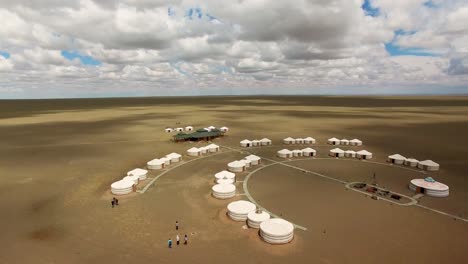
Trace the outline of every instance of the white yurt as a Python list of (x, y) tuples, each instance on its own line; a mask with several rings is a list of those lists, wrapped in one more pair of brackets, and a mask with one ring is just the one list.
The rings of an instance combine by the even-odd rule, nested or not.
[(292, 150), (293, 156), (296, 157), (302, 157), (303, 155), (303, 154), (302, 150), (294, 149), (296, 150)]
[(250, 147), (252, 146), (252, 142), (249, 140), (245, 139), (241, 141), (240, 142), (240, 146), (243, 147)]
[(218, 152), (220, 147), (218, 145), (211, 143), (213, 144), (208, 145), (207, 147), (209, 152), (215, 153), (213, 152)]
[(353, 139), (349, 141), (350, 145), (357, 146), (361, 146), (363, 144), (361, 140), (357, 139)]
[(171, 128), (167, 128), (166, 127), (165, 132), (169, 133), (173, 132), (173, 129)]
[(260, 142), (262, 146), (265, 146), (273, 144), (271, 143), (273, 142), (269, 139), (267, 138), (264, 138), (260, 139)]
[(240, 161), (234, 161), (228, 164), (228, 170), (232, 172), (243, 172), (245, 169), (245, 163)]
[(387, 161), (387, 162), (400, 165), (403, 164), (406, 159), (407, 158), (399, 154), (392, 154), (394, 155), (389, 155)]
[(349, 157), (352, 158), (356, 157), (356, 152), (352, 150), (349, 150), (345, 151), (345, 157)]
[(439, 164), (431, 160), (425, 160), (423, 161), (419, 161), (417, 168), (425, 170), (430, 171), (435, 171), (439, 170)]
[(250, 155), (244, 158), (247, 159), (251, 161), (251, 165), (257, 165), (261, 163), (261, 158), (255, 155)]
[(223, 171), (216, 173), (215, 176), (216, 180), (223, 179), (232, 179), (235, 183), (235, 174), (231, 172), (224, 170)]
[(256, 205), (251, 202), (243, 200), (239, 200), (239, 201), (232, 202), (228, 204), (227, 208), (228, 212), (227, 213), (230, 218), (236, 221), (246, 221), (249, 213), (255, 211), (256, 209)]
[(372, 157), (372, 153), (366, 150), (361, 150), (356, 152), (356, 158), (361, 159), (371, 159)]
[(148, 162), (147, 163), (147, 168), (151, 170), (156, 170), (163, 169), (165, 166), (165, 162), (160, 160), (161, 159), (154, 159)]
[(222, 178), (224, 179), (216, 179), (216, 183), (219, 184), (234, 184), (234, 180), (232, 179), (226, 179)]
[(288, 138), (283, 139), (283, 143), (286, 144), (295, 144), (295, 139), (291, 137), (286, 137)]
[(270, 214), (261, 210), (256, 210), (249, 213), (248, 212), (247, 219), (247, 223), (250, 228), (254, 228), (259, 229), (261, 223), (269, 219), (270, 219)]
[(175, 131), (179, 132), (183, 132), (184, 130), (184, 128), (179, 127), (175, 129), (177, 130)]
[(261, 144), (260, 140), (255, 140), (257, 139), (253, 140), (252, 141), (252, 146), (261, 146)]
[(228, 132), (229, 130), (229, 128), (224, 126), (219, 129), (219, 130), (223, 132)]
[(133, 185), (135, 184), (134, 181), (130, 180), (124, 180), (122, 179), (111, 184), (111, 190), (112, 194), (117, 195), (122, 195), (130, 193), (133, 191)]
[(404, 161), (404, 165), (412, 167), (417, 167), (417, 166), (419, 162), (420, 161), (413, 158), (408, 158)]
[(432, 177), (428, 177), (424, 179), (415, 179), (411, 180), (409, 186), (410, 190), (411, 190), (417, 193), (421, 193), (429, 196), (438, 197), (445, 197), (449, 196), (449, 187), (446, 185), (442, 183), (435, 181)]
[(139, 182), (139, 176), (135, 175), (128, 175), (126, 176), (121, 180), (123, 180), (132, 181), (136, 186)]
[(187, 155), (192, 156), (200, 156), (201, 154), (201, 153), (200, 149), (193, 147), (187, 150)]
[(200, 147), (199, 150), (200, 150), (200, 154), (203, 154), (201, 155), (206, 154), (207, 154), (208, 150), (208, 149), (205, 145), (204, 147)]
[(295, 141), (296, 144), (304, 144), (304, 139), (302, 138), (296, 138)]
[(210, 126), (207, 128), (211, 131), (217, 128), (214, 126)]
[(262, 222), (260, 225), (260, 235), (265, 242), (272, 244), (282, 244), (289, 243), (293, 239), (294, 235), (294, 225), (289, 222), (285, 220), (278, 218), (274, 218)]
[(165, 156), (171, 160), (171, 163), (176, 163), (181, 161), (182, 157), (183, 156), (177, 153), (171, 153)]
[(251, 160), (246, 159), (243, 159), (239, 161), (242, 162), (243, 162), (245, 166), (245, 168), (250, 168), (251, 166)]
[(140, 181), (145, 180), (146, 180), (148, 171), (144, 169), (137, 168), (135, 169), (127, 172), (128, 177), (129, 176), (138, 176), (138, 177)]
[(336, 138), (333, 137), (333, 138), (328, 139), (327, 142), (329, 144), (334, 145), (338, 145), (340, 144), (340, 140)]
[(315, 144), (316, 142), (317, 141), (313, 138), (311, 137), (307, 137), (305, 138), (304, 139), (304, 143), (307, 144)]
[(331, 150), (330, 151), (329, 155), (333, 157), (344, 157), (344, 151), (342, 149), (338, 148), (335, 148)]
[(303, 155), (304, 156), (309, 156), (311, 157), (316, 156), (316, 150), (313, 149), (308, 147), (309, 148), (306, 148), (302, 149)]
[(204, 131), (211, 132), (211, 129), (206, 127), (202, 129), (206, 130)]
[(340, 145), (349, 145), (350, 141), (349, 143), (349, 140), (345, 139), (341, 139), (340, 141)]
[(212, 193), (213, 197), (220, 199), (228, 199), (234, 197), (236, 192), (236, 186), (233, 184), (217, 184), (212, 187)]
[(159, 159), (164, 162), (166, 167), (170, 165), (171, 163), (171, 159), (166, 157), (163, 157)]
[(292, 151), (291, 151), (287, 149), (283, 149), (278, 151), (277, 152), (277, 156), (283, 158), (291, 158), (293, 155)]
[(191, 126), (186, 126), (185, 129), (185, 131), (193, 131), (193, 127)]

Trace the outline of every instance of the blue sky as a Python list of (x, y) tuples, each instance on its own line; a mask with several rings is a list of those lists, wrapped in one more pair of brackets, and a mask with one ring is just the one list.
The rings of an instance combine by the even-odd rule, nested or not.
[(101, 65), (101, 61), (97, 60), (90, 56), (84, 55), (80, 53), (77, 51), (71, 51), (63, 50), (61, 53), (63, 57), (69, 60), (79, 59), (80, 63), (84, 65), (96, 66)]
[(10, 53), (9, 53), (5, 51), (0, 51), (0, 56), (1, 56), (7, 59), (10, 58)]

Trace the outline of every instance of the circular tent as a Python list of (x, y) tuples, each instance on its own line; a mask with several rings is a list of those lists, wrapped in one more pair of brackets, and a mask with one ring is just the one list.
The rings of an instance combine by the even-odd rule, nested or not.
[(127, 176), (126, 176), (121, 180), (125, 180), (132, 181), (135, 185), (139, 183), (139, 176), (129, 175)]
[(429, 171), (435, 171), (439, 170), (439, 164), (431, 160), (423, 160), (425, 161), (420, 161), (418, 164), (418, 168), (421, 169)]
[(223, 179), (233, 179), (231, 180), (235, 181), (235, 174), (231, 172), (224, 170), (223, 171), (216, 173), (215, 176), (216, 180)]
[(243, 159), (239, 161), (242, 162), (243, 162), (245, 166), (245, 168), (247, 168), (251, 167), (251, 160), (246, 159)]
[(329, 155), (333, 157), (344, 157), (344, 151), (342, 149), (338, 148), (335, 148), (331, 150), (330, 151)]
[(135, 181), (122, 179), (123, 180), (117, 181), (111, 184), (111, 190), (112, 194), (117, 195), (124, 195), (132, 192), (133, 190), (134, 182)]
[(167, 128), (166, 127), (165, 132), (169, 133), (173, 132), (173, 129), (171, 128)]
[(286, 137), (288, 138), (283, 139), (283, 143), (286, 144), (295, 144), (295, 139), (290, 137)]
[(316, 156), (316, 150), (313, 149), (308, 147), (309, 148), (306, 148), (302, 149), (303, 155), (304, 156), (312, 156), (310, 157)]
[(307, 144), (315, 144), (316, 142), (317, 141), (313, 138), (311, 137), (307, 137), (305, 138), (304, 139), (304, 143)]
[(232, 179), (217, 179), (216, 182), (218, 184), (234, 184), (234, 180)]
[(209, 149), (205, 146), (206, 147), (201, 147), (199, 148), (200, 152), (200, 154), (203, 154), (201, 155), (206, 154), (207, 154), (208, 150)]
[(257, 139), (253, 140), (252, 141), (252, 146), (260, 146), (261, 144), (260, 140), (255, 140)]
[(261, 158), (255, 155), (250, 155), (244, 158), (247, 159), (251, 161), (251, 165), (257, 165), (261, 163)]
[(171, 159), (166, 157), (162, 157), (164, 158), (159, 159), (165, 163), (165, 166), (169, 166), (171, 163)]
[(419, 162), (419, 161), (413, 158), (407, 158), (406, 160), (405, 158), (404, 165), (412, 167), (417, 167), (417, 166)]
[(349, 150), (345, 151), (345, 157), (355, 158), (354, 157), (356, 156), (356, 152), (352, 150)]
[(296, 138), (295, 141), (296, 144), (304, 144), (304, 139), (302, 138)]
[(186, 126), (185, 129), (185, 131), (193, 131), (193, 127), (191, 126)]
[(367, 151), (368, 150), (360, 150), (362, 151), (357, 151), (356, 154), (356, 158), (361, 159), (371, 159), (372, 157), (372, 153)]
[(329, 144), (334, 145), (338, 145), (340, 144), (340, 140), (336, 138), (333, 137), (333, 138), (328, 139), (327, 142)]
[(236, 186), (233, 184), (217, 184), (212, 187), (212, 193), (213, 197), (220, 199), (227, 199), (231, 198), (235, 196)]
[(211, 144), (207, 146), (209, 152), (214, 153), (214, 152), (218, 152), (220, 147), (218, 145), (214, 144)]
[(217, 128), (214, 126), (210, 126), (207, 128), (211, 131)]
[(219, 130), (223, 132), (228, 132), (229, 130), (229, 128), (224, 126), (219, 129)]
[(291, 158), (293, 155), (292, 151), (291, 151), (287, 149), (283, 149), (278, 151), (277, 152), (277, 156), (283, 158)]
[(154, 159), (148, 162), (147, 163), (147, 168), (151, 170), (156, 170), (163, 169), (165, 166), (165, 162), (160, 160), (161, 159)]
[(248, 212), (247, 219), (247, 223), (250, 228), (254, 228), (259, 229), (261, 223), (269, 219), (270, 219), (270, 214), (261, 210), (256, 210), (249, 213)]
[(285, 220), (277, 218), (273, 218), (275, 219), (270, 219), (265, 221), (260, 224), (260, 235), (265, 242), (272, 244), (282, 244), (289, 243), (293, 239), (294, 235), (294, 225), (289, 222)]
[(148, 171), (144, 169), (137, 168), (128, 172), (127, 173), (128, 176), (136, 176), (140, 179), (138, 180), (146, 180)]
[(349, 140), (345, 139), (341, 139), (340, 142), (341, 145), (349, 145)]
[(179, 127), (175, 129), (177, 132), (183, 132), (184, 130), (184, 128), (180, 127)]
[(299, 150), (295, 149), (297, 150), (292, 150), (293, 156), (295, 157), (299, 157), (303, 156), (303, 154), (302, 150)]
[(449, 196), (449, 187), (446, 185), (442, 183), (435, 181), (432, 177), (428, 177), (424, 179), (415, 179), (411, 180), (409, 186), (410, 190), (411, 190), (417, 193), (421, 193), (429, 196), (438, 197), (445, 197)]
[(406, 159), (407, 158), (399, 154), (395, 154), (388, 156), (387, 162), (388, 161), (390, 163), (396, 164), (400, 165), (403, 164)]
[(267, 138), (264, 138), (260, 139), (260, 142), (262, 146), (265, 146), (273, 144), (271, 143), (273, 142), (269, 139)]
[(199, 156), (202, 154), (200, 153), (201, 151), (197, 148), (194, 147), (187, 150), (187, 155), (192, 156)]
[(248, 201), (243, 200), (239, 200), (239, 201), (232, 202), (228, 204), (227, 208), (228, 212), (228, 216), (232, 219), (236, 221), (246, 221), (247, 217), (250, 212), (255, 212), (256, 208), (256, 205)]
[(171, 163), (176, 163), (180, 161), (181, 161), (182, 155), (181, 155), (177, 153), (171, 153), (167, 155), (166, 154), (166, 158), (169, 158), (171, 161)]
[(241, 141), (240, 142), (240, 146), (243, 147), (251, 147), (252, 145), (252, 141), (245, 139)]
[(245, 169), (245, 163), (240, 161), (234, 161), (228, 164), (228, 170), (232, 172), (243, 172)]
[(357, 146), (361, 146), (363, 144), (361, 140), (357, 139), (353, 139), (349, 141), (350, 145)]

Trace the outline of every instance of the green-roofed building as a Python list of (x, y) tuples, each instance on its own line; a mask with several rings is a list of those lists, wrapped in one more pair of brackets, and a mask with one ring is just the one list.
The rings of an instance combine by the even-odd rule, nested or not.
[(204, 129), (199, 129), (194, 132), (189, 134), (183, 133), (181, 132), (173, 136), (173, 140), (176, 142), (185, 141), (200, 141), (204, 140), (205, 141), (209, 141), (215, 138), (219, 137), (224, 136), (224, 132), (218, 129), (214, 129), (210, 131), (208, 131)]

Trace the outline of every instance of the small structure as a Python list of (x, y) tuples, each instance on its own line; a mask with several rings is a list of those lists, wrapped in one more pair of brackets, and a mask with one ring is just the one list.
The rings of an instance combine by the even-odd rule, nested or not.
[(165, 162), (160, 160), (161, 159), (154, 159), (152, 160), (147, 162), (147, 168), (151, 170), (156, 170), (163, 169), (165, 166)]
[(245, 163), (240, 161), (234, 161), (228, 164), (228, 170), (232, 172), (243, 172), (245, 169)]
[(438, 171), (439, 169), (439, 164), (431, 160), (426, 160), (422, 161), (419, 161), (418, 166), (419, 169), (421, 169), (429, 171)]
[(139, 182), (139, 176), (135, 175), (137, 176), (133, 175), (128, 175), (124, 177), (123, 180), (125, 180), (132, 181), (136, 186)]
[(336, 138), (333, 137), (333, 138), (328, 139), (327, 142), (328, 144), (333, 145), (338, 145), (340, 144), (340, 140)]
[(240, 201), (231, 202), (227, 207), (228, 215), (232, 220), (239, 221), (246, 221), (249, 213), (255, 211), (256, 209), (256, 205), (248, 201), (242, 200), (238, 200)]
[(211, 143), (213, 144), (208, 145), (207, 147), (209, 152), (213, 153), (218, 152), (220, 147), (218, 145)]
[(295, 144), (295, 139), (291, 137), (286, 137), (288, 138), (283, 139), (283, 143), (286, 144), (290, 145), (291, 144)]
[(185, 129), (186, 133), (187, 132), (193, 131), (193, 127), (191, 126), (186, 126)]
[(349, 141), (350, 145), (355, 146), (361, 146), (363, 144), (361, 140), (357, 139), (353, 139)]
[(170, 165), (171, 163), (171, 158), (165, 157), (161, 158), (160, 160), (164, 162), (166, 167)]
[(399, 154), (394, 154), (389, 156), (388, 157), (387, 162), (399, 165), (402, 165), (406, 159), (407, 158)]
[(317, 141), (313, 138), (311, 137), (307, 137), (305, 138), (304, 139), (304, 143), (307, 144), (315, 144), (316, 142)]
[(356, 157), (356, 152), (352, 150), (348, 150), (346, 151), (345, 152), (345, 157), (353, 158)]
[(435, 181), (432, 177), (428, 177), (424, 179), (415, 179), (411, 180), (409, 186), (410, 190), (411, 190), (417, 193), (421, 193), (429, 196), (438, 197), (445, 197), (449, 196), (449, 187), (446, 185), (442, 183)]
[(225, 133), (229, 131), (229, 128), (224, 126), (219, 129), (219, 130)]
[(248, 212), (247, 219), (247, 223), (250, 228), (252, 228), (259, 229), (261, 223), (269, 219), (270, 219), (270, 214), (261, 210), (256, 210), (249, 213)]
[(184, 130), (184, 128), (180, 127), (179, 127), (175, 129), (177, 132), (183, 132)]
[(252, 146), (261, 146), (261, 144), (260, 140), (258, 140), (254, 139), (253, 141), (252, 139)]
[(216, 173), (215, 176), (216, 181), (220, 179), (230, 179), (234, 181), (235, 183), (235, 174), (231, 172), (224, 170), (223, 171)]
[(214, 126), (210, 126), (208, 127), (209, 131), (212, 131), (216, 129), (216, 127)]
[(405, 158), (404, 165), (412, 167), (417, 167), (417, 166), (419, 162), (419, 161), (413, 158), (407, 158), (406, 160)]
[(294, 235), (294, 225), (287, 221), (279, 218), (274, 218), (262, 222), (260, 225), (260, 235), (263, 240), (268, 243), (273, 244), (284, 244), (288, 243), (293, 239)]
[(248, 140), (249, 139), (245, 139), (241, 141), (240, 142), (240, 146), (243, 147), (251, 147), (252, 145), (252, 141)]
[(283, 149), (278, 151), (277, 152), (277, 156), (283, 158), (291, 158), (293, 155), (292, 151), (291, 151), (287, 149)]
[(245, 167), (246, 168), (250, 168), (251, 166), (251, 161), (247, 159), (243, 159), (239, 161), (242, 162), (243, 162)]
[(193, 147), (187, 150), (187, 155), (192, 156), (200, 156), (201, 154), (201, 153), (200, 149)]
[(272, 141), (270, 139), (266, 138), (262, 138), (261, 140), (260, 138), (260, 142), (262, 146), (265, 146), (272, 145)]
[(171, 160), (171, 163), (176, 163), (181, 161), (182, 157), (183, 156), (177, 153), (171, 153), (165, 156)]
[(237, 187), (233, 184), (217, 184), (212, 187), (212, 193), (213, 197), (220, 199), (227, 199), (231, 198), (235, 196), (236, 188)]
[(349, 143), (349, 140), (345, 139), (341, 139), (340, 142), (341, 145), (349, 145), (350, 141)]
[(372, 157), (372, 153), (366, 150), (361, 150), (356, 152), (356, 158), (361, 159), (371, 159)]
[(208, 130), (210, 129), (206, 128), (204, 129), (199, 129), (192, 133), (188, 134), (181, 132), (180, 132), (172, 137), (175, 142), (192, 141), (211, 141), (212, 139), (224, 136), (224, 132), (221, 131), (217, 129)]
[(302, 150), (294, 149), (296, 150), (292, 150), (293, 156), (296, 157), (302, 157), (303, 155), (303, 154)]
[(308, 147), (303, 149), (302, 148), (303, 156), (311, 157), (316, 156), (316, 150), (315, 150), (311, 148)]
[(165, 131), (166, 133), (170, 133), (174, 131), (173, 130), (172, 128), (166, 128)]
[(206, 154), (207, 154), (208, 150), (209, 149), (205, 146), (203, 147), (201, 147), (199, 148), (200, 152), (201, 155)]
[(139, 181), (146, 180), (148, 171), (144, 169), (137, 168), (135, 169), (127, 172), (128, 177), (129, 176), (137, 176), (139, 180)]
[(135, 185), (134, 181), (130, 180), (127, 179), (127, 180), (122, 179), (111, 184), (111, 190), (112, 194), (117, 195), (124, 195), (132, 192), (134, 188), (133, 186)]
[(302, 138), (296, 138), (295, 141), (296, 144), (304, 144), (304, 139)]
[(261, 158), (255, 155), (250, 155), (244, 158), (247, 159), (251, 161), (251, 164), (255, 166), (256, 165), (260, 164), (261, 162)]
[(330, 151), (329, 155), (333, 157), (344, 157), (344, 151), (342, 149), (338, 148), (335, 148), (331, 150)]
[(234, 184), (234, 180), (232, 179), (217, 179), (216, 182), (218, 184)]

